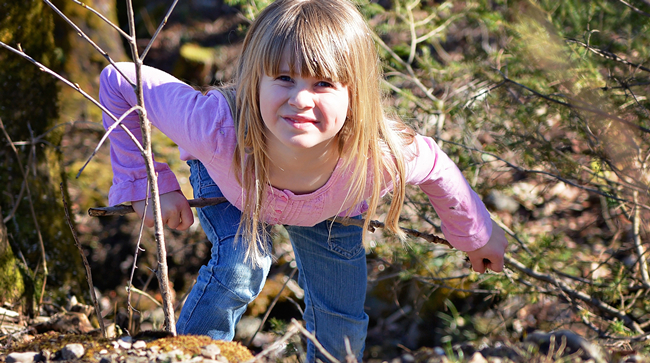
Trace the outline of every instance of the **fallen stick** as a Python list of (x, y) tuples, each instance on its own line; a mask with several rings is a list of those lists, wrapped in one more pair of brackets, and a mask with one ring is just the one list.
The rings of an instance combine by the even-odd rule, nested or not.
[[(93, 217), (97, 217), (117, 215), (124, 215), (135, 212), (131, 205), (115, 205), (117, 206), (105, 207), (97, 207), (88, 209), (88, 214)], [(199, 208), (207, 206), (220, 204), (228, 201), (223, 197), (216, 197), (214, 198), (204, 198), (190, 199), (188, 200), (190, 207)]]
[[(97, 217), (117, 215), (124, 215), (135, 212), (131, 205), (118, 205), (109, 207), (99, 207), (91, 208), (87, 211), (90, 216)], [(400, 228), (407, 234), (417, 238), (422, 238), (429, 242), (439, 244), (443, 244), (451, 248), (453, 248), (448, 241), (435, 235), (405, 228)], [(213, 198), (200, 198), (187, 200), (191, 208), (199, 208), (223, 203), (228, 201), (225, 197), (217, 197)], [(343, 217), (333, 217), (328, 220), (348, 226), (352, 225), (364, 227), (365, 219), (359, 219)], [(372, 232), (377, 228), (384, 228), (384, 223), (375, 220), (371, 220), (367, 228)]]

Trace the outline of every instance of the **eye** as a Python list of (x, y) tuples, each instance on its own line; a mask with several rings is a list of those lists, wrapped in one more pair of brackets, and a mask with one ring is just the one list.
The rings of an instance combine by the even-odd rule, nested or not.
[(290, 76), (286, 75), (281, 75), (277, 77), (276, 76), (276, 81), (277, 80), (285, 82), (291, 82), (292, 80), (292, 78)]
[(321, 81), (317, 82), (316, 86), (320, 87), (335, 88), (336, 88), (333, 82), (327, 81)]

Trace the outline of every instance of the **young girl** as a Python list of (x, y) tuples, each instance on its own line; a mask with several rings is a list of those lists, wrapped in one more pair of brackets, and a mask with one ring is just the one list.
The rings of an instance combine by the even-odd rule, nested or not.
[[(503, 231), (491, 222), (487, 210), (456, 167), (431, 138), (417, 135), (402, 123), (386, 115), (381, 104), (381, 70), (371, 32), (355, 6), (345, 0), (279, 0), (266, 8), (252, 25), (244, 42), (234, 86), (237, 94), (213, 89), (205, 95), (163, 72), (147, 67), (142, 70), (147, 113), (152, 123), (180, 146), (182, 159), (189, 161), (194, 198), (226, 196), (229, 203), (197, 209), (199, 220), (213, 246), (210, 263), (202, 268), (182, 310), (176, 328), (180, 334), (205, 334), (215, 339), (232, 340), (235, 326), (249, 304), (261, 291), (271, 264), (268, 225), (283, 224), (291, 239), (299, 272), (299, 282), (305, 293), (304, 321), (322, 345), (339, 360), (347, 355), (343, 337), (348, 337), (353, 352), (361, 361), (368, 320), (364, 307), (367, 275), (362, 228), (327, 221), (334, 216), (360, 217), (365, 211), (370, 221), (382, 196), (392, 190), (393, 197), (386, 221), (387, 228), (400, 235), (397, 222), (402, 207), (406, 184), (418, 185), (427, 195), (442, 220), (445, 237), (459, 250), (466, 251), (476, 272), (501, 271), (506, 241)], [(145, 215), (146, 171), (139, 153), (125, 133), (118, 128), (111, 134), (111, 156), (115, 180), (109, 194), (110, 205), (130, 201), (139, 215)], [(183, 231), (193, 223), (192, 213), (173, 174), (166, 165), (157, 163), (163, 223)], [(137, 102), (132, 88), (113, 67), (107, 67), (101, 75), (100, 101), (114, 114), (121, 115)], [(137, 114), (133, 113), (122, 122), (138, 137), (140, 131)], [(326, 359), (309, 343), (306, 360)], [(135, 80), (133, 64), (117, 65), (130, 78)], [(154, 225), (148, 211), (145, 220), (148, 226)], [(103, 117), (106, 128), (113, 120)], [(230, 108), (228, 99), (231, 95), (235, 102)]]

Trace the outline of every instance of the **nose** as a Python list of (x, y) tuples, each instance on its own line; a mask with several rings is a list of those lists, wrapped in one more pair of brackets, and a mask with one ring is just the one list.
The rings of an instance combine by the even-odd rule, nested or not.
[(314, 107), (314, 95), (312, 91), (306, 87), (296, 87), (293, 91), (289, 98), (288, 103), (292, 106), (298, 109), (303, 109), (310, 108)]

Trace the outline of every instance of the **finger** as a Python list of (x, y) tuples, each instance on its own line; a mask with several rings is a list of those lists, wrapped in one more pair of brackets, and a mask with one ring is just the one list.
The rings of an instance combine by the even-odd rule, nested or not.
[(486, 267), (483, 262), (483, 260), (479, 258), (475, 258), (471, 256), (470, 257), (470, 261), (472, 265), (472, 269), (477, 272), (480, 273), (484, 273), (486, 268)]
[(168, 227), (172, 229), (176, 229), (180, 223), (180, 218), (179, 213), (175, 211), (170, 211), (172, 212), (167, 212), (165, 218), (163, 218), (164, 224), (168, 226)]
[(180, 214), (181, 222), (177, 228), (178, 230), (183, 231), (189, 228), (194, 222), (193, 214), (188, 203), (188, 205), (182, 208), (180, 212)]
[(490, 268), (492, 271), (497, 272), (502, 272), (503, 270), (504, 265), (504, 261), (502, 256), (496, 256), (491, 259)]

